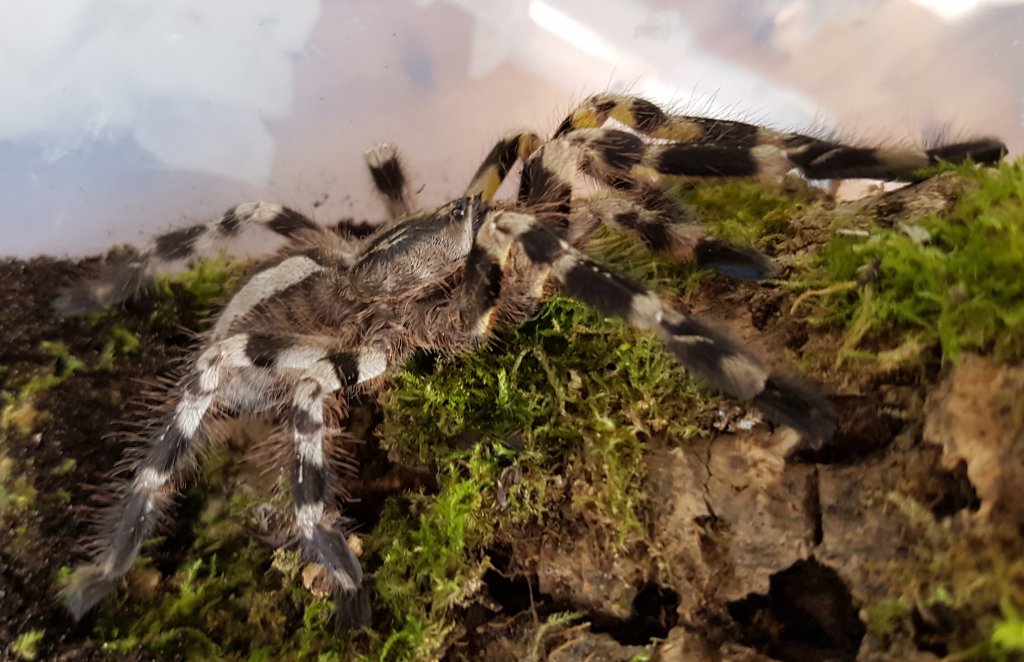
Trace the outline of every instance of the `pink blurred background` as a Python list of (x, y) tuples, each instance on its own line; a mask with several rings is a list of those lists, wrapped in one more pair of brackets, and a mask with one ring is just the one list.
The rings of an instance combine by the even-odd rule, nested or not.
[(156, 8), (94, 0), (56, 0), (43, 4), (0, 0), (0, 87), (9, 93), (0, 108), (0, 191), (5, 207), (0, 255), (88, 255), (120, 242), (139, 243), (158, 232), (217, 215), (234, 203), (260, 197), (290, 204), (324, 222), (379, 217), (361, 154), (380, 140), (401, 145), (424, 205), (456, 196), (498, 136), (514, 127), (549, 132), (577, 100), (598, 90), (630, 90), (690, 112), (741, 118), (784, 129), (826, 131), (859, 141), (933, 141), (939, 136), (1000, 135), (1018, 155), (1024, 146), (1024, 3), (974, 0), (762, 0), (587, 0), (381, 0), (234, 0), (213, 5), (197, 0), (167, 0)]

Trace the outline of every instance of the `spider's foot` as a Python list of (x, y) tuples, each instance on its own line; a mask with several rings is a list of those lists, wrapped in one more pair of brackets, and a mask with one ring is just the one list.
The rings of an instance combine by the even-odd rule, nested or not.
[(753, 399), (753, 403), (773, 421), (792, 427), (800, 433), (803, 447), (816, 450), (832, 440), (837, 426), (837, 417), (833, 405), (822, 395), (815, 393), (812, 387), (801, 384), (795, 379), (772, 374), (766, 381), (762, 391)]
[(131, 298), (151, 284), (151, 278), (146, 271), (144, 262), (136, 257), (134, 253), (127, 259), (119, 259), (107, 264), (99, 275), (94, 278), (81, 280), (73, 285), (62, 289), (53, 303), (53, 310), (56, 315), (61, 316), (77, 314), (120, 304)]
[(721, 240), (704, 238), (700, 240), (695, 249), (695, 261), (698, 266), (711, 269), (726, 276), (743, 281), (757, 281), (772, 278), (778, 273), (778, 266), (766, 256), (752, 249), (734, 245)]
[(971, 159), (976, 163), (990, 165), (998, 163), (1007, 153), (1007, 146), (1002, 140), (992, 137), (986, 137), (940, 146), (926, 150), (930, 161), (934, 163), (939, 160), (951, 163), (961, 163)]
[(370, 587), (365, 584), (354, 591), (339, 591), (335, 596), (336, 616), (337, 624), (346, 629), (360, 628), (369, 624), (372, 616)]
[(79, 566), (71, 575), (61, 592), (61, 597), (66, 607), (76, 622), (79, 620), (99, 602), (113, 591), (118, 578), (107, 573), (98, 565), (94, 564)]
[(368, 623), (371, 615), (369, 600), (369, 587), (364, 584), (364, 576), (359, 560), (349, 546), (342, 532), (330, 526), (319, 525), (304, 543), (307, 552), (323, 565), (335, 596), (338, 620), (345, 625), (358, 627)]

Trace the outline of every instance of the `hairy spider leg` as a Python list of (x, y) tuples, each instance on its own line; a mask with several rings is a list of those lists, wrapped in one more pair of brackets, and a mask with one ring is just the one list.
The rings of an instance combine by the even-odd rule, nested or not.
[(121, 485), (118, 499), (109, 506), (102, 519), (99, 533), (93, 543), (92, 562), (75, 569), (61, 594), (76, 620), (112, 590), (116, 581), (130, 569), (144, 540), (150, 536), (173, 497), (182, 474), (194, 465), (197, 452), (204, 440), (203, 425), (226, 372), (237, 367), (251, 367), (252, 363), (246, 352), (247, 336), (241, 335), (215, 343), (202, 353), (178, 386), (179, 397), (175, 408), (152, 433), (133, 466), (133, 477)]
[[(293, 384), (286, 425), (292, 434), (294, 453), (292, 489), (296, 524), (305, 554), (325, 566), (337, 590), (342, 615), (352, 622), (364, 622), (368, 614), (368, 598), (362, 591), (363, 574), (358, 561), (348, 548), (343, 532), (333, 525), (339, 516), (329, 505), (330, 463), (325, 460), (323, 441), (325, 399), (331, 392), (351, 390), (381, 375), (387, 369), (387, 357), (378, 348), (365, 348), (359, 352), (339, 351), (333, 338), (313, 336), (243, 333), (213, 343), (201, 354), (187, 377), (178, 386), (180, 397), (173, 413), (158, 427), (132, 468), (133, 476), (122, 487), (121, 497), (108, 508), (93, 547), (93, 561), (76, 569), (61, 594), (76, 620), (112, 590), (117, 580), (129, 570), (146, 538), (153, 532), (204, 441), (203, 428), (209, 409), (226, 398), (220, 387), (229, 385), (234, 372), (249, 370), (267, 370), (279, 380)], [(255, 402), (253, 396), (234, 384), (233, 397)]]
[[(691, 220), (683, 208), (659, 191), (652, 191), (652, 197), (645, 196), (639, 201), (614, 194), (596, 195), (574, 207), (569, 227), (594, 229), (601, 223), (615, 227), (635, 237), (652, 251), (663, 252), (682, 262), (689, 262), (740, 280), (755, 281), (775, 277), (779, 269), (769, 258), (755, 250), (706, 235), (704, 228)], [(578, 248), (583, 244), (569, 236), (570, 243)]]
[(694, 176), (736, 176), (773, 175), (795, 167), (810, 179), (872, 178), (876, 179), (914, 181), (922, 179), (921, 170), (943, 162), (960, 163), (969, 160), (983, 164), (997, 163), (1008, 152), (1005, 143), (994, 137), (983, 137), (926, 148), (853, 146), (792, 132), (782, 132), (737, 121), (669, 114), (650, 101), (634, 96), (606, 93), (590, 97), (568, 115), (558, 128), (555, 138), (577, 129), (599, 128), (612, 119), (651, 137), (681, 143), (676, 149), (665, 151), (664, 160), (682, 160), (708, 164), (705, 168), (691, 167), (692, 172), (678, 173)]
[(369, 597), (360, 563), (347, 544), (344, 531), (337, 524), (338, 514), (330, 505), (333, 501), (329, 486), (333, 484), (324, 448), (324, 412), (329, 396), (336, 392), (350, 393), (364, 383), (380, 376), (389, 368), (386, 354), (378, 348), (365, 348), (357, 352), (337, 351), (303, 343), (291, 344), (288, 338), (269, 337), (260, 348), (261, 359), (279, 370), (302, 365), (302, 374), (294, 389), (287, 417), (287, 427), (293, 439), (295, 453), (292, 488), (296, 524), (306, 555), (324, 566), (332, 580), (339, 606), (339, 615), (347, 624), (360, 625), (367, 623), (370, 615)]
[(530, 132), (513, 132), (498, 141), (484, 159), (463, 194), (470, 197), (478, 196), (485, 202), (490, 202), (518, 159), (524, 162), (543, 144), (538, 134)]
[[(692, 221), (684, 209), (657, 186), (663, 178), (676, 174), (658, 160), (658, 154), (667, 146), (647, 143), (640, 137), (628, 132), (610, 129), (578, 129), (546, 144), (534, 153), (524, 166), (519, 195), (519, 202), (532, 208), (554, 209), (551, 217), (544, 216), (545, 225), (568, 240), (574, 247), (583, 247), (599, 221), (627, 230), (653, 250), (667, 253), (677, 259), (713, 269), (730, 277), (748, 280), (758, 280), (774, 276), (777, 270), (771, 260), (756, 251), (707, 236), (702, 227)], [(641, 193), (638, 200), (629, 200), (621, 197), (597, 196), (573, 209), (571, 200), (576, 174), (580, 170), (600, 181), (629, 182), (632, 189)], [(646, 183), (633, 185), (641, 178)]]
[(64, 290), (53, 305), (57, 313), (66, 314), (115, 305), (134, 298), (151, 283), (154, 276), (159, 270), (184, 263), (237, 236), (248, 227), (258, 227), (288, 240), (289, 244), (297, 244), (323, 233), (324, 229), (297, 211), (272, 202), (254, 201), (241, 204), (231, 208), (215, 221), (197, 224), (159, 236), (144, 250), (107, 265), (99, 276), (84, 280)]
[(414, 211), (415, 207), (400, 153), (395, 145), (388, 143), (382, 143), (365, 153), (365, 161), (370, 172), (374, 187), (380, 196), (389, 218), (394, 220), (410, 214)]
[[(606, 315), (620, 317), (636, 328), (655, 333), (682, 365), (728, 394), (750, 401), (772, 419), (797, 430), (806, 444), (816, 447), (832, 439), (836, 425), (836, 416), (828, 400), (790, 378), (770, 372), (751, 354), (727, 336), (695, 318), (670, 308), (653, 292), (586, 257), (533, 216), (511, 211), (499, 211), (489, 217), (478, 235), (478, 245), (498, 267), (507, 263), (511, 244), (518, 245), (528, 260), (556, 280), (566, 294), (591, 306)], [(489, 268), (485, 273), (500, 280), (500, 272)], [(489, 292), (501, 291), (492, 284)]]

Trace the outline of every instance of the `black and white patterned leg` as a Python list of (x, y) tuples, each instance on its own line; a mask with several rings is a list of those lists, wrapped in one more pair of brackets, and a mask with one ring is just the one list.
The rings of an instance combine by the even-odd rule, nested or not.
[(396, 146), (388, 143), (382, 143), (365, 153), (365, 160), (370, 172), (375, 189), (379, 194), (387, 212), (389, 218), (393, 220), (410, 214), (415, 208), (409, 191), (408, 182), (399, 151)]
[(470, 197), (479, 197), (485, 202), (491, 201), (517, 160), (521, 160), (525, 163), (530, 155), (539, 148), (543, 141), (533, 132), (514, 132), (497, 142), (485, 158), (474, 175), (464, 194)]
[(694, 176), (732, 176), (773, 175), (795, 167), (812, 179), (870, 178), (914, 181), (919, 177), (915, 172), (942, 162), (960, 163), (970, 159), (977, 163), (994, 164), (1008, 152), (1005, 143), (997, 138), (985, 137), (940, 145), (931, 148), (855, 146), (802, 134), (778, 131), (738, 121), (668, 113), (646, 99), (628, 95), (605, 93), (590, 97), (568, 115), (555, 133), (556, 139), (579, 129), (599, 129), (612, 119), (650, 137), (672, 143), (657, 151), (660, 173)]
[(576, 228), (593, 228), (598, 223), (603, 223), (623, 230), (636, 237), (652, 251), (664, 252), (678, 260), (716, 271), (724, 275), (741, 280), (756, 281), (774, 277), (779, 269), (769, 258), (753, 249), (736, 245), (707, 235), (703, 227), (691, 220), (680, 206), (659, 194), (654, 202), (639, 201), (614, 195), (593, 198), (575, 207), (571, 216), (569, 243), (580, 248), (585, 242), (572, 234)]
[(70, 314), (119, 304), (133, 298), (149, 286), (156, 272), (182, 264), (237, 236), (249, 227), (259, 227), (293, 242), (314, 237), (326, 230), (295, 210), (270, 202), (256, 201), (241, 204), (231, 208), (219, 220), (194, 225), (159, 236), (143, 252), (130, 252), (127, 256), (112, 260), (97, 277), (82, 281), (64, 290), (54, 302), (54, 310), (60, 314)]
[(179, 399), (173, 411), (155, 431), (141, 452), (133, 468), (133, 477), (122, 486), (116, 499), (103, 515), (99, 533), (93, 543), (92, 562), (76, 569), (62, 592), (65, 603), (74, 617), (79, 618), (114, 588), (116, 581), (130, 569), (144, 540), (150, 536), (174, 495), (183, 473), (194, 464), (196, 454), (203, 441), (202, 429), (207, 413), (214, 401), (225, 370), (252, 366), (245, 354), (246, 337), (238, 336), (216, 343), (202, 353), (190, 372), (179, 385)]
[(296, 525), (303, 548), (308, 556), (322, 564), (331, 579), (338, 602), (340, 619), (351, 625), (364, 625), (370, 618), (368, 587), (364, 585), (363, 573), (360, 563), (349, 547), (334, 506), (336, 494), (327, 487), (334, 483), (324, 447), (324, 410), (326, 397), (335, 392), (349, 390), (384, 373), (387, 368), (387, 356), (382, 350), (369, 348), (356, 352), (326, 353), (306, 370), (294, 389), (288, 420), (295, 451), (292, 490)]
[(531, 263), (546, 267), (568, 295), (592, 306), (604, 314), (622, 318), (635, 327), (655, 333), (683, 365), (727, 393), (752, 402), (772, 418), (797, 430), (809, 445), (818, 446), (832, 438), (836, 423), (834, 411), (827, 399), (785, 377), (772, 373), (755, 357), (726, 335), (713, 329), (696, 318), (679, 312), (665, 305), (657, 295), (638, 284), (594, 262), (544, 227), (531, 216), (513, 212), (498, 212), (487, 220), (477, 239), (491, 255), (500, 255), (507, 252), (509, 242), (517, 242)]

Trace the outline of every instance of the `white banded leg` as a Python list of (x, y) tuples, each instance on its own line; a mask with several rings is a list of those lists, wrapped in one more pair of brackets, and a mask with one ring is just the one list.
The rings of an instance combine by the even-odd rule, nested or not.
[(678, 260), (716, 271), (732, 278), (754, 281), (773, 277), (779, 271), (769, 258), (753, 249), (735, 245), (723, 240), (708, 236), (702, 226), (692, 221), (681, 207), (657, 191), (650, 191), (651, 201), (638, 201), (614, 195), (596, 196), (573, 209), (568, 240), (574, 246), (583, 246), (597, 224), (601, 223), (621, 229), (638, 238), (652, 251), (663, 252)]
[(354, 625), (364, 624), (370, 618), (368, 594), (363, 585), (363, 573), (359, 562), (348, 546), (333, 504), (335, 494), (331, 488), (331, 471), (324, 447), (324, 410), (326, 397), (338, 391), (347, 391), (384, 373), (387, 368), (387, 355), (379, 349), (368, 348), (357, 352), (324, 353), (305, 371), (294, 388), (288, 419), (288, 427), (293, 438), (295, 453), (292, 488), (296, 525), (305, 554), (322, 564), (332, 579), (339, 606), (339, 614), (347, 622)]
[(82, 281), (63, 291), (53, 305), (56, 311), (65, 314), (114, 305), (131, 299), (148, 286), (157, 272), (191, 260), (232, 239), (249, 227), (261, 228), (294, 242), (326, 231), (318, 225), (297, 211), (272, 202), (254, 201), (240, 204), (229, 209), (217, 220), (194, 225), (167, 233), (158, 237), (144, 250), (107, 265), (102, 273), (95, 278)]
[(613, 119), (641, 133), (667, 143), (651, 161), (659, 172), (697, 176), (747, 176), (777, 173), (796, 167), (811, 179), (868, 178), (912, 181), (919, 178), (915, 171), (945, 162), (960, 163), (970, 159), (978, 163), (995, 164), (1007, 153), (1006, 145), (998, 138), (984, 137), (939, 145), (925, 149), (910, 147), (859, 147), (800, 134), (782, 132), (738, 121), (670, 114), (644, 98), (611, 93), (602, 93), (588, 98), (562, 122), (555, 134), (556, 139), (577, 130), (600, 128)]
[(829, 401), (785, 377), (772, 373), (755, 357), (727, 336), (693, 317), (679, 312), (665, 305), (657, 295), (638, 284), (598, 264), (578, 251), (528, 215), (512, 212), (500, 212), (488, 218), (477, 237), (490, 254), (499, 255), (506, 251), (508, 243), (517, 242), (528, 259), (537, 266), (547, 268), (568, 295), (592, 306), (604, 314), (622, 318), (635, 327), (655, 333), (683, 365), (725, 392), (745, 400), (750, 400), (772, 418), (799, 431), (807, 442), (815, 446), (831, 439), (835, 428), (835, 416)]
[(190, 372), (179, 384), (179, 396), (177, 404), (141, 451), (133, 469), (133, 477), (122, 486), (118, 497), (103, 516), (99, 533), (93, 543), (93, 558), (91, 563), (79, 567), (74, 571), (62, 593), (69, 610), (77, 620), (115, 587), (115, 582), (129, 570), (143, 542), (153, 531), (174, 495), (182, 473), (193, 464), (198, 449), (203, 442), (203, 424), (226, 371), (233, 368), (252, 367), (245, 352), (248, 336), (236, 336), (210, 346), (198, 359)]

